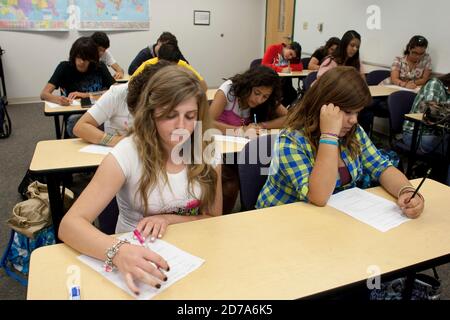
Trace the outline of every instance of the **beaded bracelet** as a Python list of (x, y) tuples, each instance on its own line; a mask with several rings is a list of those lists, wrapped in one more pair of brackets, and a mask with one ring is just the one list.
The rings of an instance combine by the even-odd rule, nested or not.
[(338, 146), (338, 142), (334, 140), (322, 139), (321, 140), (320, 138), (319, 143), (333, 145)]

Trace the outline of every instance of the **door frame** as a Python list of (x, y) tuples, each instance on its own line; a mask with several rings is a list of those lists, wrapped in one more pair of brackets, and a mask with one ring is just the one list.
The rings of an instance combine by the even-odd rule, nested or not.
[[(267, 17), (268, 1), (270, 0), (266, 0), (265, 3), (265, 23), (264, 42), (264, 46), (262, 47), (266, 48), (266, 43), (267, 25)], [(292, 37), (291, 42), (295, 41), (294, 40), (295, 22), (296, 14), (295, 16), (296, 10), (296, 8), (297, 0), (294, 0), (294, 7), (293, 18), (292, 29), (292, 33), (291, 31)]]

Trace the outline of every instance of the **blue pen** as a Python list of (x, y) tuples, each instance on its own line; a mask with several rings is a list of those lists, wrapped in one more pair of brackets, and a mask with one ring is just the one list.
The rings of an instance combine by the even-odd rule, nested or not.
[(81, 300), (81, 296), (80, 287), (76, 285), (73, 285), (70, 289), (70, 295), (69, 299), (72, 300)]

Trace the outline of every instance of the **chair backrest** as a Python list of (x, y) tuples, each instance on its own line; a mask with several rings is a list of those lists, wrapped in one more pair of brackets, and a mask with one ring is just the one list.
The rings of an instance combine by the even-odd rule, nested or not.
[(303, 89), (304, 91), (308, 90), (311, 85), (317, 78), (317, 71), (309, 73), (303, 81)]
[(402, 132), (402, 128), (404, 120), (404, 115), (410, 112), (415, 98), (416, 97), (416, 93), (408, 91), (398, 91), (389, 95), (388, 100), (389, 119), (390, 129), (390, 134), (391, 140), (394, 135)]
[(367, 74), (366, 79), (368, 85), (378, 85), (380, 82), (389, 77), (391, 72), (388, 70), (373, 70)]
[(308, 69), (308, 67), (311, 57), (304, 57), (306, 58), (302, 58), (301, 60), (303, 67), (303, 69)]
[(238, 155), (237, 159), (238, 163), (237, 167), (240, 185), (241, 210), (244, 211), (255, 209), (255, 205), (260, 192), (267, 179), (269, 169), (273, 151), (273, 146), (276, 139), (277, 135), (263, 135), (251, 140)]
[(258, 66), (259, 65), (261, 65), (262, 59), (256, 59), (252, 61), (250, 65), (250, 69), (252, 69)]

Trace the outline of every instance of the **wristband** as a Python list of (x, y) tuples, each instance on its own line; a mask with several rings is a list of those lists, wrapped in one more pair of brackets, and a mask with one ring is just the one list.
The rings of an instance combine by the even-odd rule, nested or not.
[(319, 143), (333, 145), (338, 146), (338, 142), (334, 140), (322, 139), (321, 140), (320, 138)]

